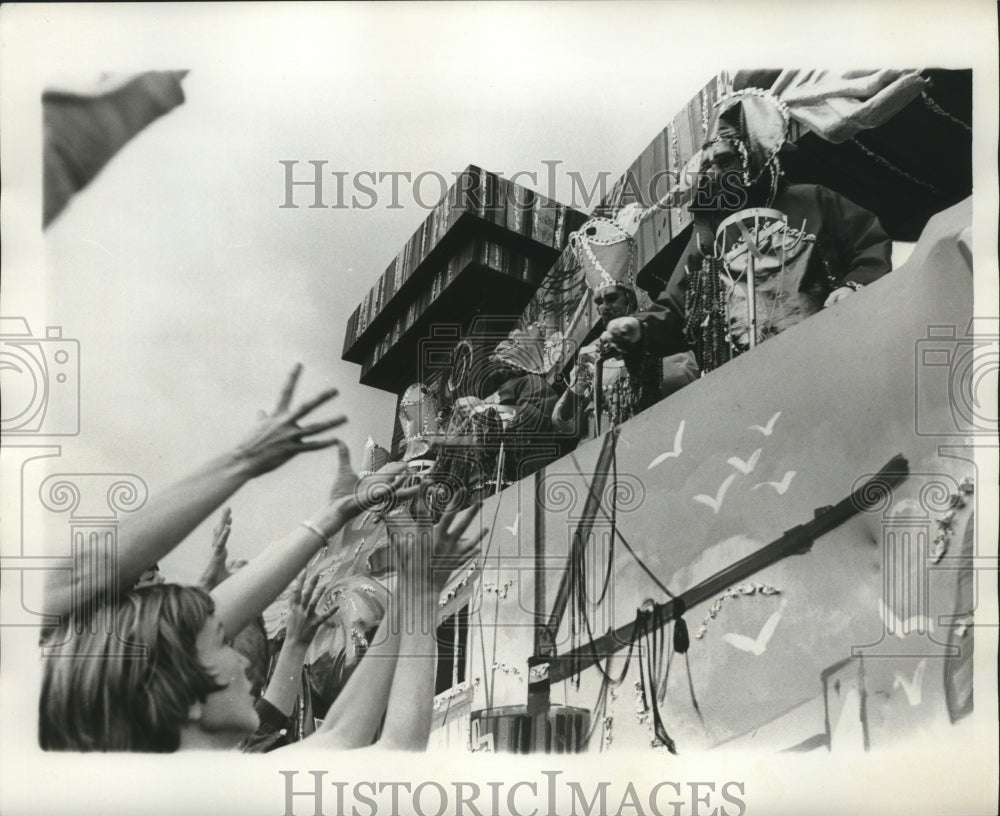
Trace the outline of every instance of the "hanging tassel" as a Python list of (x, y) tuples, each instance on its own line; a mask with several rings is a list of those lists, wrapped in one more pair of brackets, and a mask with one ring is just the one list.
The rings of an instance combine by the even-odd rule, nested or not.
[(639, 610), (636, 621), (636, 628), (640, 627), (640, 616), (646, 656), (645, 672), (643, 663), (640, 659), (640, 680), (643, 704), (647, 712), (651, 712), (653, 717), (654, 744), (662, 745), (672, 754), (677, 755), (676, 743), (665, 728), (657, 700), (656, 664), (659, 650), (656, 643), (657, 632), (662, 633), (659, 618), (660, 607), (654, 606), (652, 614), (652, 623), (649, 619), (650, 615)]
[(687, 625), (682, 616), (687, 609), (682, 599), (679, 597), (674, 599), (674, 616), (673, 645), (674, 651), (681, 654), (685, 654), (688, 650), (690, 646), (690, 639)]
[(687, 674), (688, 686), (692, 705), (700, 721), (704, 726), (704, 719), (694, 691), (693, 681), (690, 664), (689, 655), (685, 653), (685, 662)]

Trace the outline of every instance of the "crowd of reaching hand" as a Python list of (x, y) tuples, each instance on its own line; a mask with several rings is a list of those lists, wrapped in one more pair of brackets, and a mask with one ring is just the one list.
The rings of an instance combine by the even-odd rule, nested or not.
[[(459, 512), (460, 495), (448, 508), (434, 508), (433, 485), (409, 473), (403, 463), (392, 463), (361, 479), (352, 470), (344, 443), (326, 434), (347, 420), (343, 417), (307, 422), (310, 415), (337, 395), (333, 388), (295, 407), (292, 400), (302, 367), (294, 368), (272, 414), (262, 414), (255, 429), (234, 450), (211, 461), (150, 500), (145, 507), (122, 520), (115, 554), (96, 548), (76, 553), (73, 571), (54, 577), (46, 591), (46, 610), (61, 622), (45, 633), (42, 644), (44, 673), (40, 701), (39, 743), (47, 750), (168, 752), (180, 749), (276, 748), (266, 734), (292, 711), (301, 692), (302, 666), (310, 641), (338, 610), (321, 606), (318, 574), (306, 578), (304, 568), (356, 515), (374, 508), (384, 509), (394, 578), (389, 604), (369, 648), (315, 730), (295, 745), (422, 750), (430, 733), (435, 671), (438, 600), (449, 574), (472, 558), (486, 530), (462, 539), (480, 512), (478, 503)], [(326, 504), (243, 565), (226, 562), (232, 515), (226, 507), (215, 530), (211, 557), (197, 587), (146, 579), (153, 567), (248, 481), (278, 468), (298, 454), (337, 446), (341, 466)], [(233, 639), (259, 621), (263, 611), (288, 588), (291, 592), (284, 642), (259, 697), (249, 675), (250, 661), (233, 647)]]

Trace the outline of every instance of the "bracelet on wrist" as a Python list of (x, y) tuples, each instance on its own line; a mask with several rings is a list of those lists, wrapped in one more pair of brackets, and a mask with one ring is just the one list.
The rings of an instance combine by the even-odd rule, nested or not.
[(329, 538), (315, 525), (309, 521), (302, 521), (299, 525), (310, 531), (322, 541), (325, 546), (329, 544)]

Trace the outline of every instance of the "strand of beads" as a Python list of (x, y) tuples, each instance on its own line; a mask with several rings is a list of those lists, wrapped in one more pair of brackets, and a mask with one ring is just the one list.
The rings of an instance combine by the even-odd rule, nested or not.
[(444, 707), (455, 698), (466, 694), (472, 689), (480, 684), (480, 678), (476, 678), (472, 681), (464, 681), (453, 686), (449, 689), (435, 696), (433, 700), (433, 709), (437, 711)]
[(514, 584), (514, 580), (508, 580), (503, 584), (498, 586), (497, 584), (491, 583), (485, 583), (482, 590), (486, 593), (492, 593), (497, 595), (501, 599), (506, 599), (507, 596), (510, 589)]
[(456, 597), (460, 590), (464, 588), (468, 584), (472, 577), (479, 569), (478, 561), (474, 561), (467, 569), (460, 580), (449, 588), (447, 592), (443, 593), (439, 601), (439, 606), (443, 607)]
[(713, 370), (731, 358), (726, 322), (725, 294), (719, 275), (719, 260), (705, 256), (700, 269), (688, 272), (688, 288), (686, 298), (686, 317), (684, 331), (703, 373)]
[(942, 108), (926, 91), (922, 91), (921, 96), (925, 105), (931, 112), (956, 124), (971, 134), (972, 130), (970, 125)]
[(731, 588), (727, 590), (714, 601), (695, 635), (695, 639), (702, 639), (707, 631), (708, 623), (716, 618), (726, 600), (758, 594), (765, 596), (780, 594), (780, 590), (772, 586), (758, 583), (746, 583), (737, 588)]
[[(611, 748), (613, 740), (613, 730), (614, 714), (605, 714), (603, 721), (603, 739), (602, 750)], [(612, 685), (608, 690), (609, 699), (605, 711), (609, 710), (613, 712), (615, 703), (618, 697), (616, 688)]]
[(523, 680), (523, 676), (521, 672), (517, 667), (498, 661), (492, 664), (492, 669), (506, 675), (515, 677), (518, 679)]
[(960, 484), (957, 492), (952, 494), (949, 499), (949, 509), (936, 520), (938, 528), (936, 535), (933, 541), (933, 549), (931, 555), (931, 563), (938, 563), (948, 550), (954, 531), (956, 511), (965, 507), (967, 503), (967, 497), (974, 493), (974, 483), (971, 477), (967, 476)]

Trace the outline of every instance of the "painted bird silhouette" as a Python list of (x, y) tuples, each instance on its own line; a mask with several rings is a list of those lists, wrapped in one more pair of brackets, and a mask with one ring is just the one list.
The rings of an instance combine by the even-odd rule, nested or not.
[(886, 606), (882, 599), (878, 599), (878, 606), (879, 615), (885, 628), (899, 638), (904, 639), (910, 632), (928, 632), (933, 631), (933, 623), (929, 617), (922, 615), (912, 616), (903, 621), (898, 618), (894, 612)]
[(746, 476), (753, 471), (762, 453), (762, 448), (757, 448), (746, 461), (744, 461), (735, 456), (729, 458), (726, 462)]
[(783, 599), (778, 609), (764, 623), (756, 639), (752, 639), (744, 635), (729, 633), (723, 634), (723, 640), (738, 649), (759, 656), (765, 652), (768, 644), (773, 635), (782, 615), (784, 609), (787, 604), (787, 599)]
[(651, 469), (669, 458), (676, 458), (680, 456), (682, 452), (681, 443), (686, 421), (682, 420), (679, 425), (675, 435), (673, 446), (673, 450), (662, 453), (653, 459), (648, 466), (647, 470)]
[(781, 411), (777, 412), (770, 418), (765, 426), (755, 425), (748, 426), (748, 430), (757, 430), (765, 436), (770, 436), (772, 433), (777, 420), (781, 415)]
[(704, 504), (712, 509), (713, 513), (717, 514), (721, 506), (726, 493), (734, 479), (736, 478), (736, 474), (732, 473), (721, 484), (714, 498), (705, 494), (699, 494), (693, 497), (693, 500)]
[(910, 706), (916, 706), (921, 703), (922, 695), (922, 688), (923, 676), (926, 669), (927, 659), (925, 658), (920, 661), (915, 670), (911, 681), (896, 672), (893, 685), (894, 690), (902, 687)]
[(753, 488), (755, 490), (761, 487), (770, 486), (780, 495), (784, 495), (787, 491), (790, 485), (792, 480), (796, 474), (796, 471), (788, 471), (780, 481), (769, 481), (756, 484)]
[(512, 536), (517, 537), (518, 533), (519, 523), (520, 514), (518, 513), (515, 518), (513, 524), (503, 528), (512, 534)]

